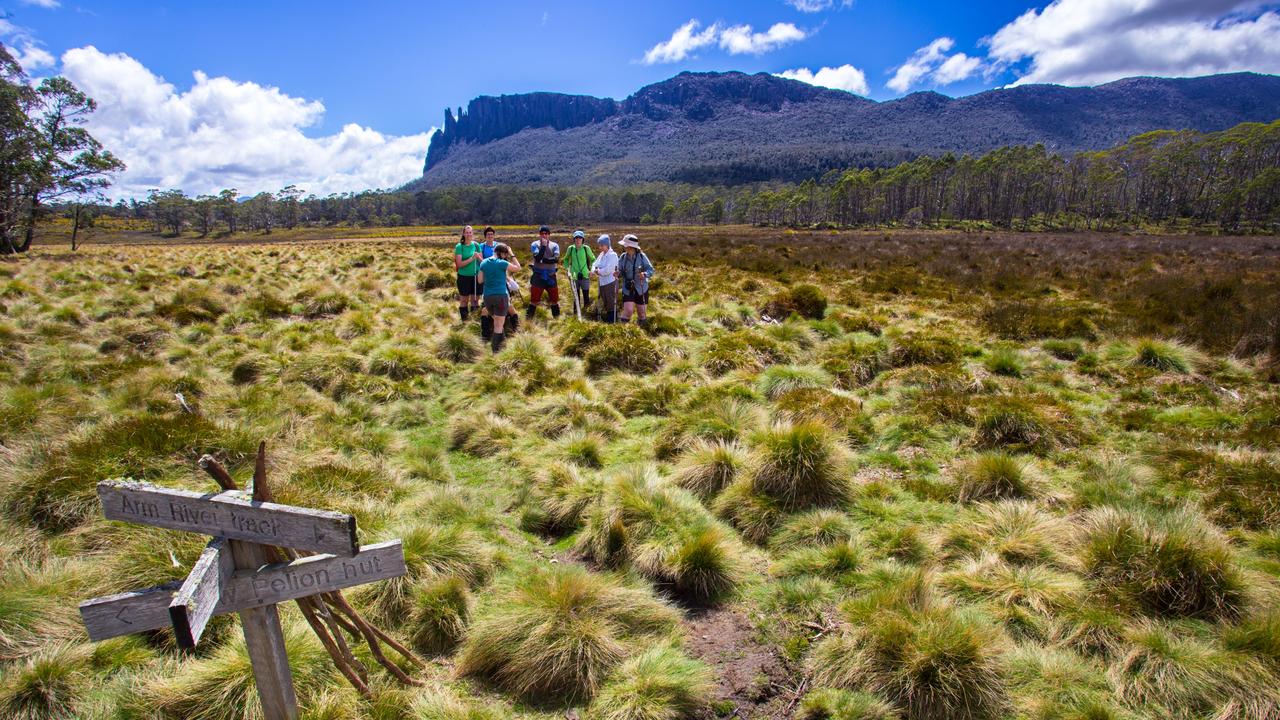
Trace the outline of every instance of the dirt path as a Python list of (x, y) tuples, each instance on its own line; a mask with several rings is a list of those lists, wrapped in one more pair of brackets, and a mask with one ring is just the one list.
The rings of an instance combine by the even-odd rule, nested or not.
[(794, 689), (797, 678), (793, 677), (784, 660), (773, 647), (759, 642), (752, 624), (744, 612), (736, 608), (695, 610), (685, 622), (688, 651), (711, 666), (717, 677), (716, 703), (719, 717), (740, 718), (747, 720), (779, 719), (789, 717), (794, 707)]

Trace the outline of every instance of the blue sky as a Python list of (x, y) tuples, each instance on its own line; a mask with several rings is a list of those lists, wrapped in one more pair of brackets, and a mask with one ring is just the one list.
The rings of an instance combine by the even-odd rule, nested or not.
[(479, 2), (94, 2), (90, 0), (12, 0), (1, 3), (0, 40), (15, 51), (33, 77), (63, 72), (99, 99), (102, 109), (90, 128), (131, 165), (116, 192), (139, 195), (146, 187), (177, 186), (195, 194), (230, 185), (250, 192), (294, 183), (319, 193), (399, 184), (419, 173), (428, 132), (442, 121), (443, 107), (464, 105), (475, 95), (546, 90), (619, 97), (685, 70), (732, 70), (779, 73), (885, 100), (926, 88), (957, 96), (1019, 82), (1099, 83), (1135, 74), (1196, 75), (1238, 70), (1280, 72), (1280, 19), (1275, 4), (1240, 0), (996, 0), (981, 3), (812, 0), (760, 0), (756, 2)]

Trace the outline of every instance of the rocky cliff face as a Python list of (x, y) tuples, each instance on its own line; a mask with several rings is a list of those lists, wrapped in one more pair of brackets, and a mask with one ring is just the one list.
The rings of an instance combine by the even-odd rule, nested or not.
[(932, 152), (981, 153), (1003, 145), (1041, 143), (1062, 153), (1110, 147), (1134, 135), (1156, 129), (1220, 130), (1245, 121), (1269, 122), (1280, 116), (1280, 77), (1245, 73), (1185, 79), (1132, 78), (1092, 88), (1021, 86), (957, 98), (926, 91), (883, 103), (770, 75), (734, 73), (685, 73), (642, 89), (624, 100), (546, 93), (477, 98), (456, 114), (446, 109), (444, 128), (433, 135), (420, 186), (517, 183), (602, 184), (654, 181), (729, 183), (805, 179), (836, 167), (886, 165)]

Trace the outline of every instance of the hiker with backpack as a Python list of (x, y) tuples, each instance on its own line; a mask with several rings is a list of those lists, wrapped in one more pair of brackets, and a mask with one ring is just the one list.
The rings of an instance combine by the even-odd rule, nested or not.
[(459, 315), (461, 321), (465, 322), (471, 312), (478, 310), (480, 293), (476, 277), (479, 265), (483, 258), (481, 245), (474, 240), (472, 227), (468, 224), (462, 231), (460, 241), (454, 247), (454, 258), (457, 280)]
[(507, 275), (509, 267), (519, 272), (521, 267), (508, 246), (499, 242), (494, 248), (494, 256), (483, 261), (478, 268), (478, 276), (483, 290), (484, 306), (488, 316), (492, 318), (491, 351), (496, 354), (502, 347), (505, 337), (506, 318), (510, 309), (510, 294)]
[(576, 314), (581, 320), (581, 311), (590, 305), (591, 300), (589, 276), (596, 258), (589, 246), (585, 244), (585, 232), (579, 229), (573, 233), (573, 244), (569, 246), (564, 255), (565, 268), (569, 276), (575, 299)]
[(619, 319), (621, 323), (628, 323), (633, 313), (637, 314), (637, 322), (642, 327), (647, 325), (647, 308), (649, 292), (649, 282), (654, 274), (654, 267), (643, 252), (636, 236), (628, 233), (621, 243), (626, 253), (619, 258), (615, 275), (621, 282), (623, 310)]
[(607, 323), (612, 323), (616, 321), (617, 302), (617, 290), (618, 284), (615, 276), (618, 262), (618, 256), (611, 246), (611, 237), (607, 234), (601, 234), (596, 242), (600, 252), (595, 259), (591, 268), (591, 276), (598, 278), (598, 293), (599, 301), (597, 317)]
[(531, 320), (544, 293), (548, 296), (550, 310), (553, 318), (558, 318), (560, 313), (557, 279), (558, 265), (561, 258), (559, 245), (550, 239), (550, 229), (544, 224), (539, 230), (539, 239), (532, 244), (532, 276), (530, 282), (530, 302), (526, 309), (526, 318)]
[(484, 241), (481, 246), (483, 259), (487, 259), (493, 256), (495, 252), (495, 231), (493, 227), (489, 226), (484, 229), (483, 234)]

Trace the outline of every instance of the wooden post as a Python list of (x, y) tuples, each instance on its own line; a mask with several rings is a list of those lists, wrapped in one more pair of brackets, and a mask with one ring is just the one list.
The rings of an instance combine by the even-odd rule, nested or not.
[[(265, 720), (298, 720), (297, 702), (288, 660), (287, 651), (276, 605), (270, 605), (240, 611), (239, 615)], [(236, 568), (254, 571), (268, 563), (264, 546), (248, 542), (231, 540), (229, 544)]]

